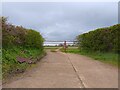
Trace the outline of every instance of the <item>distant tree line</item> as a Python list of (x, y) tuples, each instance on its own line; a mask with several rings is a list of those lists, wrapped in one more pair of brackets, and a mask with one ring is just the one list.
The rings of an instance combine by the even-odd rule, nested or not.
[(92, 51), (108, 52), (120, 52), (120, 47), (119, 49), (120, 43), (119, 39), (120, 35), (120, 24), (118, 24), (116, 25), (104, 28), (100, 28), (89, 32), (87, 33), (82, 34), (78, 36), (77, 37), (78, 43), (79, 41), (78, 45), (81, 50)]
[(7, 23), (7, 18), (3, 17), (0, 18), (2, 22), (2, 47), (4, 48), (8, 48), (14, 45), (18, 46), (31, 47), (42, 49), (43, 49), (43, 42), (44, 40), (40, 33), (34, 30), (30, 29), (23, 28), (22, 26), (16, 26), (9, 23)]

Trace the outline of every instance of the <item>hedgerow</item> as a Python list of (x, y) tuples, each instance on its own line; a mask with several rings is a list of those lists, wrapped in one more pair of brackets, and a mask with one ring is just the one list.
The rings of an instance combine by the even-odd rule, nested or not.
[(28, 47), (41, 48), (41, 49), (44, 47), (42, 47), (44, 39), (43, 38), (40, 34), (40, 33), (34, 30), (30, 29), (23, 28), (22, 26), (17, 26), (7, 23), (7, 19), (3, 17), (2, 18), (2, 38), (3, 48), (7, 48), (13, 45), (20, 46)]
[(120, 24), (119, 24), (105, 28), (101, 28), (91, 31), (87, 33), (82, 34), (78, 36), (77, 37), (78, 43), (79, 41), (78, 45), (81, 50), (92, 51), (108, 52), (120, 52), (120, 47), (119, 49), (120, 44), (119, 40), (120, 34)]
[(41, 54), (41, 57), (44, 53), (43, 46), (43, 42), (44, 40), (40, 33), (36, 31), (31, 29), (27, 29), (21, 26), (16, 26), (11, 24), (7, 22), (7, 18), (3, 17), (0, 18), (2, 22), (1, 21), (2, 25), (2, 71), (3, 77), (7, 77), (9, 75), (18, 71), (22, 71), (26, 69), (28, 65), (29, 64), (25, 62), (23, 63), (18, 62), (17, 58), (19, 57), (31, 59), (31, 58), (33, 59), (37, 58), (38, 59)]

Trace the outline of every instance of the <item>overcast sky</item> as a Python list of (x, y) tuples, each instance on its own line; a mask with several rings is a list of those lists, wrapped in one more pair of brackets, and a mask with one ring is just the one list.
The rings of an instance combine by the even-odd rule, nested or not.
[(40, 32), (46, 40), (74, 40), (76, 36), (82, 33), (87, 32), (94, 29), (104, 27), (113, 25), (118, 23), (118, 3), (116, 2), (78, 2), (74, 3), (66, 2), (59, 2), (55, 3), (51, 2), (35, 2), (37, 3), (29, 2), (18, 3), (10, 2), (12, 3), (5, 2), (3, 5), (2, 12), (3, 10), (3, 16), (9, 17), (8, 20), (11, 23), (17, 25), (21, 25), (26, 28), (29, 28), (34, 29)]

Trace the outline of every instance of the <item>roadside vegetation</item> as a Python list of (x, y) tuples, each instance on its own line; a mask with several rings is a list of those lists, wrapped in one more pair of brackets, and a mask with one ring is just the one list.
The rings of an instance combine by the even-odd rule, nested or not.
[(119, 66), (118, 65), (118, 55), (120, 55), (120, 47), (119, 49), (120, 44), (119, 40), (120, 34), (120, 24), (118, 24), (116, 25), (104, 28), (100, 28), (78, 36), (77, 39), (79, 43), (78, 44), (79, 49), (81, 52), (81, 54), (84, 54), (94, 58), (94, 59), (101, 60), (105, 62), (111, 63), (111, 64)]
[(45, 54), (43, 47), (43, 44), (44, 40), (40, 33), (36, 31), (31, 29), (27, 29), (21, 26), (16, 26), (11, 24), (7, 22), (7, 18), (3, 17), (0, 18), (2, 22), (2, 70), (3, 80), (7, 78), (13, 74), (18, 73), (24, 72), (28, 66), (31, 66), (29, 65), (35, 63), (42, 58)]
[(44, 46), (44, 49), (47, 50), (51, 51), (52, 52), (58, 52), (56, 50), (60, 48), (59, 46)]
[[(68, 48), (66, 52), (80, 54), (88, 56), (93, 58), (93, 59), (102, 61), (106, 63), (112, 64), (113, 65), (118, 66), (118, 57), (120, 54), (120, 47), (119, 49), (120, 44), (119, 40), (120, 32), (120, 24), (118, 24), (116, 25), (104, 28), (100, 28), (89, 32), (87, 33), (82, 34), (78, 36), (77, 35), (78, 46), (77, 50), (76, 48)], [(64, 51), (62, 48), (61, 51)]]
[[(116, 66), (118, 66), (118, 54), (117, 53), (109, 52), (92, 52), (82, 51), (77, 48), (67, 48), (66, 53), (71, 53), (83, 55), (93, 58), (94, 60), (98, 60), (102, 62), (110, 64)], [(63, 52), (65, 52), (63, 48), (60, 50)]]
[(48, 50), (47, 49), (49, 50), (50, 49), (56, 50), (55, 49), (61, 48), (57, 46), (44, 46), (44, 49)]
[(89, 32), (87, 33), (82, 34), (78, 36), (77, 37), (78, 43), (79, 41), (78, 45), (79, 49), (83, 51), (83, 50), (96, 52), (96, 51), (103, 52), (111, 52), (118, 53), (120, 52), (120, 48), (117, 46), (120, 46), (119, 38), (120, 36), (120, 24), (118, 24), (116, 25), (104, 28), (100, 28)]
[(0, 47), (0, 80), (2, 80), (2, 51)]

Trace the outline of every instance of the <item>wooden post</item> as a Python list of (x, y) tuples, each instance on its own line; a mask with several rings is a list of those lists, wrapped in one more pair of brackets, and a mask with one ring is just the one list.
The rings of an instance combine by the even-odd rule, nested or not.
[(64, 50), (66, 53), (66, 49), (67, 45), (66, 47), (66, 41), (64, 41)]

